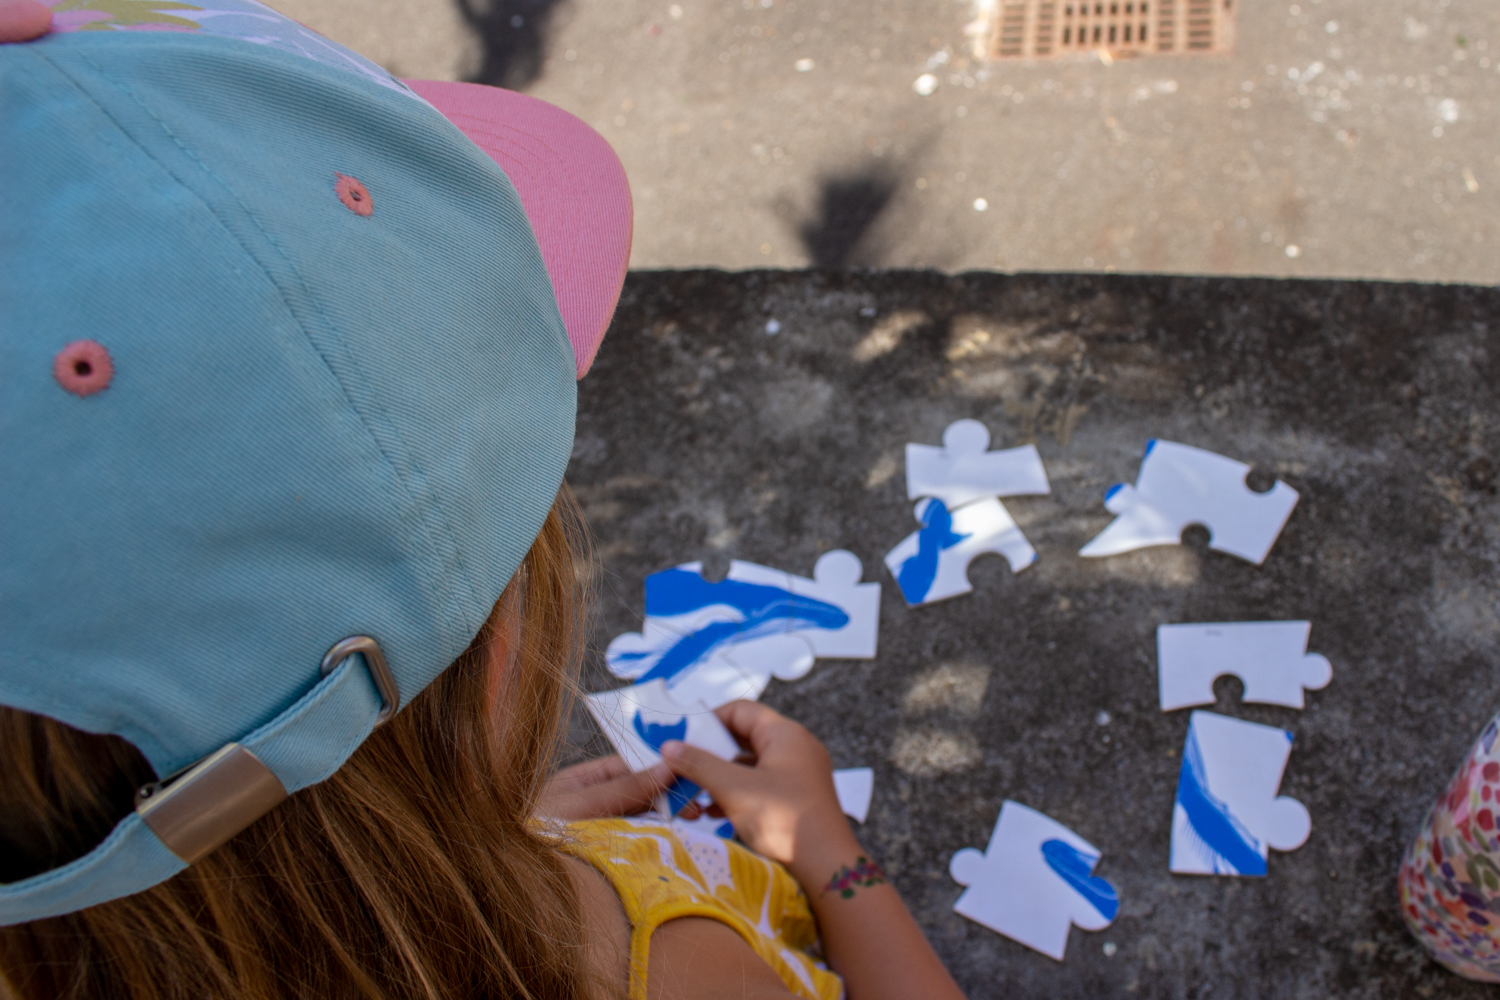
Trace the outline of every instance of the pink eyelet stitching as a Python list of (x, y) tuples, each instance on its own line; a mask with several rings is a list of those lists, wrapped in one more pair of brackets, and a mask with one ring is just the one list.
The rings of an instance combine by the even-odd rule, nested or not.
[(358, 215), (367, 217), (373, 214), (373, 201), (368, 190), (363, 183), (354, 177), (336, 173), (335, 190), (340, 200), (345, 206)]
[(62, 388), (81, 397), (89, 396), (108, 387), (112, 380), (114, 370), (112, 360), (107, 350), (94, 340), (80, 340), (68, 344), (54, 357), (53, 376)]

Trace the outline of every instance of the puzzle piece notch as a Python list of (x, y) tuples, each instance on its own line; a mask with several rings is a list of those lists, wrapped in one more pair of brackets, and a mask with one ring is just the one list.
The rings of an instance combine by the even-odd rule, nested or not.
[(1257, 877), (1267, 875), (1269, 848), (1287, 852), (1301, 847), (1310, 835), (1311, 819), (1304, 805), (1291, 797), (1277, 795), (1294, 736), (1288, 731), (1198, 710), (1191, 716), (1173, 814), (1170, 870), (1180, 874), (1215, 874)]
[(1258, 565), (1263, 562), (1298, 502), (1298, 491), (1278, 480), (1266, 494), (1250, 490), (1244, 480), (1251, 466), (1202, 449), (1167, 441), (1149, 441), (1135, 485), (1116, 483), (1106, 492), (1105, 507), (1118, 517), (1080, 551), (1081, 557), (1101, 557), (1150, 546), (1180, 544), (1182, 531), (1191, 524), (1202, 524), (1210, 533), (1210, 547)]
[(984, 853), (969, 847), (956, 852), (950, 862), (950, 876), (966, 888), (954, 905), (955, 912), (1060, 961), (1064, 958), (1070, 926), (1093, 931), (1109, 926), (1118, 912), (1118, 897), (1111, 883), (1091, 874), (1101, 855), (1094, 846), (1046, 815), (1007, 799)]
[(1244, 686), (1242, 701), (1303, 709), (1305, 704), (1304, 691), (1322, 689), (1331, 681), (1332, 667), (1325, 656), (1306, 652), (1311, 626), (1308, 621), (1165, 624), (1157, 629), (1160, 704), (1163, 711), (1214, 703), (1213, 683), (1219, 676), (1238, 675)]
[(874, 770), (866, 767), (833, 770), (834, 785), (841, 809), (844, 813), (862, 824), (866, 821), (873, 794)]
[(1044, 466), (1034, 444), (994, 451), (987, 450), (991, 439), (988, 428), (978, 420), (964, 419), (951, 423), (944, 433), (942, 448), (912, 443), (906, 446), (907, 486), (909, 499), (928, 497), (942, 500), (950, 511), (985, 497), (1049, 494), (1050, 488)]
[[(733, 760), (740, 752), (738, 743), (708, 706), (700, 702), (685, 704), (675, 700), (662, 679), (587, 695), (584, 703), (631, 771), (643, 770), (661, 761), (659, 746), (668, 739), (678, 739), (708, 751), (725, 760)], [(666, 815), (674, 815), (700, 792), (699, 786), (680, 777), (665, 794), (661, 809)]]
[(983, 553), (995, 553), (1004, 556), (1015, 574), (1035, 562), (1037, 554), (999, 500), (987, 497), (950, 512), (940, 499), (922, 499), (913, 508), (922, 528), (905, 539), (887, 554), (885, 561), (909, 606), (928, 604), (973, 591), (967, 576), (968, 563)]

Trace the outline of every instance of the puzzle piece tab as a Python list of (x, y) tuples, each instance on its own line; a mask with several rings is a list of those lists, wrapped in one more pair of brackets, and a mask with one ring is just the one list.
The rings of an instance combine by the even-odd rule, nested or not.
[(954, 905), (955, 912), (1060, 961), (1064, 958), (1070, 926), (1095, 931), (1110, 925), (1118, 911), (1118, 897), (1111, 883), (1091, 874), (1101, 853), (1082, 838), (1044, 814), (1007, 799), (985, 853), (968, 847), (957, 852), (950, 861), (950, 874), (956, 882), (967, 887)]
[(818, 656), (871, 659), (876, 653), (880, 583), (860, 584), (861, 563), (856, 556), (842, 550), (825, 553), (816, 563), (813, 580), (736, 559), (724, 581), (709, 583), (702, 578), (700, 563), (689, 563), (649, 576), (646, 581), (646, 615), (643, 632), (618, 635), (606, 652), (606, 662), (615, 675), (645, 681), (662, 678), (675, 697), (685, 701), (701, 700), (713, 707), (738, 698), (757, 699), (771, 679), (794, 680), (806, 675)]
[(1173, 814), (1170, 865), (1172, 873), (1266, 876), (1269, 848), (1288, 852), (1301, 846), (1310, 834), (1310, 816), (1300, 801), (1277, 794), (1294, 735), (1281, 729), (1196, 710), (1191, 716)]
[(870, 767), (843, 769), (833, 771), (833, 778), (838, 799), (843, 812), (860, 823), (865, 823), (873, 793), (874, 772)]
[(914, 606), (931, 603), (970, 592), (972, 588), (967, 577), (968, 564), (981, 553), (998, 553), (1006, 558), (1013, 572), (1019, 572), (1036, 561), (1036, 553), (1002, 504), (993, 497), (967, 504), (951, 512), (941, 500), (923, 499), (915, 506), (915, 513), (923, 527), (899, 543), (886, 557), (886, 564), (895, 578), (908, 604)]
[(944, 431), (942, 447), (908, 443), (906, 450), (907, 486), (909, 498), (930, 497), (941, 500), (950, 511), (981, 498), (1050, 493), (1044, 466), (1034, 444), (1003, 450), (989, 451), (990, 433), (982, 422), (966, 419), (954, 422)]
[[(711, 709), (700, 702), (683, 704), (674, 699), (661, 678), (645, 683), (587, 695), (584, 703), (631, 771), (640, 771), (661, 761), (660, 746), (668, 740), (679, 740), (704, 749), (726, 760), (733, 760), (740, 753), (738, 744)], [(680, 777), (666, 793), (668, 815), (674, 815), (700, 792), (699, 786)]]
[(1312, 623), (1305, 621), (1161, 625), (1157, 629), (1160, 703), (1163, 711), (1214, 703), (1213, 683), (1220, 675), (1237, 675), (1244, 683), (1243, 702), (1273, 704), (1299, 709), (1304, 708), (1304, 689), (1321, 689), (1331, 681), (1332, 669), (1327, 657), (1306, 651)]
[(1210, 530), (1210, 547), (1256, 564), (1262, 564), (1297, 503), (1299, 493), (1279, 480), (1268, 493), (1255, 493), (1244, 484), (1250, 466), (1204, 450), (1167, 441), (1149, 441), (1135, 486), (1119, 483), (1107, 490), (1104, 506), (1118, 517), (1079, 552), (1084, 557), (1102, 557), (1144, 547), (1180, 543), (1183, 528), (1198, 523)]

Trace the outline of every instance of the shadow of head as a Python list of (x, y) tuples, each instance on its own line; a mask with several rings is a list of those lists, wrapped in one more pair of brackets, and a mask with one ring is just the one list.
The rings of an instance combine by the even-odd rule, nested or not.
[(523, 89), (539, 77), (544, 59), (548, 25), (554, 9), (560, 5), (559, 0), (454, 0), (460, 14), (480, 42), (481, 62), (470, 81), (517, 90)]
[(868, 170), (822, 180), (817, 214), (798, 226), (798, 234), (815, 267), (836, 268), (874, 262), (874, 248), (870, 247), (866, 238), (869, 229), (889, 203), (896, 190), (897, 179), (887, 171)]

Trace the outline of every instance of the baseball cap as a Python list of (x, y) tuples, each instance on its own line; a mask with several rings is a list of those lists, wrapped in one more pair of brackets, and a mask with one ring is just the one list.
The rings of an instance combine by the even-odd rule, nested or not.
[(0, 703), (132, 742), (161, 778), (97, 848), (65, 866), (0, 887), (0, 925), (59, 915), (140, 891), (170, 878), (294, 792), (331, 776), (379, 723), (424, 688), (469, 645), (535, 538), (558, 490), (572, 446), (577, 380), (588, 369), (615, 307), (628, 259), (632, 215), (624, 173), (606, 142), (576, 118), (526, 96), (468, 84), (407, 82), (252, 0), (199, 0), (203, 3), (59, 4), (47, 34), (0, 51), (0, 494)]

